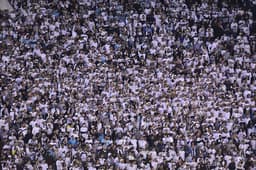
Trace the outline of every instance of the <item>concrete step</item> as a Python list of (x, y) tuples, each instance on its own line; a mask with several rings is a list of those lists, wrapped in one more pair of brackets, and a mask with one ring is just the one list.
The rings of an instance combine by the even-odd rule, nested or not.
[(13, 8), (8, 1), (9, 0), (0, 0), (0, 10), (7, 10), (12, 11), (13, 9)]

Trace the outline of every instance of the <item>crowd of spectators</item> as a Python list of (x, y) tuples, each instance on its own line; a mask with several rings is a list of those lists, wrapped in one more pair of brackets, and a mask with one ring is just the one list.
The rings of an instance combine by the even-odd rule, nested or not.
[(256, 168), (256, 103), (256, 0), (250, 0), (44, 0), (9, 0), (15, 11), (0, 11), (0, 165), (0, 169), (32, 170), (37, 169), (77, 170), (116, 169), (126, 170), (145, 169), (172, 169), (181, 170), (186, 169), (251, 170)]

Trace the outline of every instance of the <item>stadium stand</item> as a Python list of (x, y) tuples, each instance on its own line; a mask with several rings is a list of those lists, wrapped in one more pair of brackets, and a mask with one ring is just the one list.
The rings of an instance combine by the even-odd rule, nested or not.
[(144, 170), (182, 170), (186, 169), (206, 170), (210, 169), (227, 170), (255, 170), (256, 164), (256, 94), (256, 0), (98, 0), (9, 0), (14, 10), (0, 10), (0, 170), (48, 169), (61, 170), (95, 170), (99, 169)]

